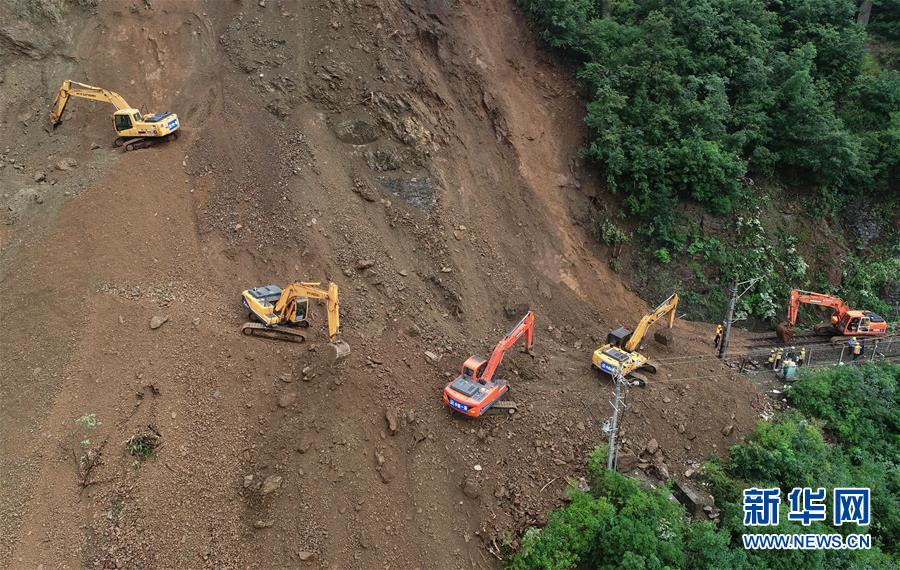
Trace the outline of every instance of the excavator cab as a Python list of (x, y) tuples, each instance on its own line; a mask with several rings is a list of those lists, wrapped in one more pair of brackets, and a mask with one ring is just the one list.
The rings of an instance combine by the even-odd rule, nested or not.
[(471, 356), (462, 364), (460, 377), (484, 383), (481, 377), (487, 365), (487, 360), (478, 356)]
[(843, 335), (860, 334), (882, 334), (886, 329), (886, 325), (884, 319), (879, 315), (870, 311), (849, 311), (837, 325), (838, 332)]
[(634, 332), (624, 327), (620, 327), (608, 333), (607, 344), (620, 348), (624, 347)]
[(294, 300), (296, 304), (296, 313), (291, 321), (283, 322), (275, 311), (275, 306), (282, 294), (282, 289), (276, 285), (268, 285), (249, 289), (242, 296), (242, 305), (246, 309), (251, 320), (255, 320), (268, 325), (284, 324), (290, 326), (308, 326), (308, 312), (309, 300), (305, 297), (299, 297)]
[(124, 110), (114, 113), (114, 124), (115, 130), (121, 132), (132, 128), (133, 126), (132, 120), (128, 110)]

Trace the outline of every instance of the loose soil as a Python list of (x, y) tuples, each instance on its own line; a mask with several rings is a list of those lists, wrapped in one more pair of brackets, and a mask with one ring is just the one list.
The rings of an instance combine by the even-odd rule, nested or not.
[[(197, 0), (47, 4), (8, 0), (0, 8), (0, 176), (2, 182), (0, 456), (4, 485), (0, 503), (0, 566), (12, 568), (375, 568), (496, 567), (528, 526), (539, 525), (565, 500), (565, 486), (583, 476), (586, 455), (604, 440), (613, 387), (590, 368), (590, 353), (615, 325), (633, 325), (649, 308), (608, 268), (606, 254), (577, 221), (596, 199), (611, 200), (578, 160), (583, 103), (572, 81), (547, 60), (513, 2), (409, 2), (397, 0), (202, 2)], [(712, 325), (678, 320), (668, 349), (648, 337), (644, 351), (660, 365), (648, 388), (630, 390), (622, 437), (621, 468), (643, 467), (650, 476), (682, 478), (687, 467), (730, 446), (751, 430), (766, 401), (751, 383), (713, 358)], [(242, 338), (241, 289), (296, 280), (335, 281), (341, 289), (343, 330), (353, 355), (338, 367), (327, 366), (323, 307), (316, 305), (307, 345)], [(511, 352), (502, 369), (519, 412), (470, 420), (447, 411), (439, 393), (469, 354), (486, 354), (529, 306), (536, 312), (536, 357)], [(51, 130), (45, 117), (60, 82), (67, 78), (114, 89), (145, 111), (172, 110), (183, 119), (181, 139), (130, 154), (111, 147), (110, 106), (73, 99), (61, 126)], [(128, 441), (153, 434), (148, 456), (128, 450)]]

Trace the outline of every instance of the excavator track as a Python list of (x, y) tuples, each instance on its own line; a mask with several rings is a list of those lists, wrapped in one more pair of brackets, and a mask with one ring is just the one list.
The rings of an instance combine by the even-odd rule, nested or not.
[(637, 372), (631, 372), (626, 376), (626, 380), (630, 382), (633, 385), (639, 387), (646, 387), (648, 383), (648, 378), (644, 375)]
[(501, 400), (492, 404), (490, 408), (481, 415), (507, 415), (515, 413), (519, 407), (516, 402), (508, 400)]
[(116, 139), (116, 146), (123, 146), (126, 152), (150, 147), (177, 139), (177, 131), (162, 137), (142, 137), (123, 140), (120, 142), (121, 137)]
[(275, 326), (270, 327), (260, 323), (254, 322), (247, 322), (242, 325), (241, 332), (246, 336), (253, 336), (290, 342), (302, 343), (306, 341), (306, 335), (295, 327)]

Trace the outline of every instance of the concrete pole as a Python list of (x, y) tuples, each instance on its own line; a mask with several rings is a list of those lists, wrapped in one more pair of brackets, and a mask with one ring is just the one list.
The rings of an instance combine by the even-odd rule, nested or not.
[(719, 354), (719, 359), (724, 359), (727, 355), (727, 350), (730, 337), (730, 331), (732, 323), (734, 311), (737, 299), (737, 283), (730, 289), (731, 296), (727, 313), (724, 323), (724, 329), (722, 338), (720, 343)]

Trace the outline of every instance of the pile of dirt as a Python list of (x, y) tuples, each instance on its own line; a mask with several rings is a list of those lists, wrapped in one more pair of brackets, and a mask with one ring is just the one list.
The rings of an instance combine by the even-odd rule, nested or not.
[[(37, 13), (35, 22), (57, 22), (63, 42), (49, 25), (36, 61), (30, 47), (0, 51), (4, 72), (0, 110), (4, 195), (2, 302), (2, 469), (9, 475), (0, 513), (8, 529), (0, 543), (2, 566), (173, 567), (427, 567), (492, 566), (526, 527), (541, 524), (583, 474), (584, 458), (603, 440), (612, 387), (590, 368), (590, 353), (614, 325), (635, 323), (648, 308), (610, 270), (589, 235), (573, 219), (602, 191), (593, 175), (573, 159), (582, 140), (581, 103), (571, 81), (546, 61), (514, 4), (334, 0), (322, 3), (161, 1), (70, 6), (63, 18)], [(660, 367), (648, 389), (631, 389), (623, 426), (620, 466), (675, 479), (751, 430), (765, 398), (712, 356), (711, 326), (678, 321), (672, 349), (648, 339), (645, 351)], [(309, 344), (300, 346), (240, 337), (239, 292), (249, 286), (302, 280), (335, 281), (341, 289), (343, 333), (354, 353), (335, 369), (325, 364), (323, 307), (315, 307)], [(529, 306), (537, 314), (536, 357), (510, 353), (502, 369), (519, 412), (471, 421), (448, 412), (439, 395), (466, 356), (486, 353)], [(183, 118), (183, 137), (172, 143), (126, 154), (110, 148), (109, 107), (74, 100), (62, 126), (51, 132), (43, 119), (60, 81), (67, 78), (109, 87), (152, 110), (173, 110)], [(161, 435), (151, 454), (137, 459), (127, 443), (150, 426)], [(65, 157), (78, 165), (68, 170), (54, 167)]]

